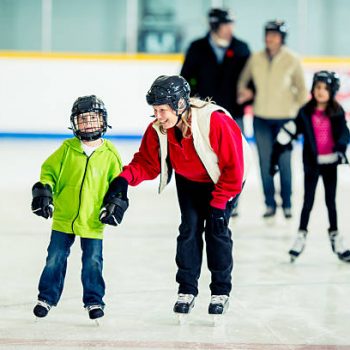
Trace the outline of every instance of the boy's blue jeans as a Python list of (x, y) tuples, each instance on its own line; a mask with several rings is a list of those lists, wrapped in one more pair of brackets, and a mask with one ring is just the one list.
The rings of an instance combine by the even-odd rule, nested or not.
[[(50, 243), (47, 250), (48, 254), (45, 266), (40, 278), (39, 285), (39, 292), (38, 299), (46, 302), (51, 305), (56, 305), (60, 298), (63, 290), (67, 264), (67, 259), (70, 253), (70, 249), (75, 240), (75, 235), (52, 230)], [(81, 238), (82, 260), (82, 269), (81, 278), (83, 286), (83, 299), (84, 307), (91, 305), (104, 305), (103, 298), (105, 291), (105, 284), (102, 275), (103, 264), (102, 249), (102, 240), (96, 239)]]
[[(276, 208), (274, 180), (269, 171), (270, 167), (273, 145), (280, 129), (283, 124), (290, 120), (289, 118), (274, 120), (265, 119), (255, 116), (253, 120), (254, 133), (259, 157), (260, 170), (264, 193), (266, 206), (269, 207)], [(279, 164), (280, 183), (282, 202), (282, 208), (291, 208), (291, 195), (292, 191), (291, 184), (292, 186), (291, 173), (291, 150), (287, 150), (280, 155), (278, 166)]]

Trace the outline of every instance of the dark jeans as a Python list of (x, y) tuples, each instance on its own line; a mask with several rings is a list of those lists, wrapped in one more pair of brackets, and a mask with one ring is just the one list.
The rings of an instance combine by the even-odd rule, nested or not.
[(325, 200), (328, 212), (330, 226), (328, 230), (333, 231), (338, 229), (337, 224), (336, 197), (337, 175), (337, 164), (328, 164), (326, 165), (321, 165), (313, 167), (305, 167), (304, 172), (304, 201), (300, 221), (299, 229), (307, 231), (307, 228), (311, 212), (314, 202), (315, 194), (319, 176), (321, 176), (324, 184), (325, 194)]
[(226, 219), (226, 224), (223, 230), (217, 232), (214, 227), (209, 216), (211, 193), (214, 187), (213, 183), (199, 183), (190, 181), (176, 174), (176, 180), (178, 199), (181, 212), (181, 223), (179, 227), (179, 235), (177, 239), (177, 244), (176, 261), (178, 268), (176, 276), (176, 280), (179, 284), (179, 293), (198, 295), (198, 280), (200, 276), (202, 262), (203, 242), (203, 232), (205, 232), (205, 236), (208, 267), (211, 273), (211, 282), (210, 287), (212, 295), (229, 295), (232, 287), (231, 276), (233, 264), (231, 232), (227, 225), (232, 211), (235, 204), (236, 198), (228, 202), (225, 213)]
[[(38, 299), (44, 301), (52, 305), (56, 305), (60, 299), (63, 289), (67, 265), (67, 259), (70, 253), (70, 249), (75, 240), (76, 235), (56, 231), (52, 231), (50, 243), (47, 250), (48, 254), (45, 266), (40, 278), (39, 285), (39, 292)], [(96, 239), (81, 238), (82, 260), (82, 269), (81, 278), (83, 286), (83, 302), (85, 307), (89, 305), (104, 305), (102, 298), (105, 293), (105, 284), (102, 275), (103, 262), (102, 253), (102, 240)]]
[[(291, 119), (268, 120), (261, 118), (255, 116), (253, 122), (254, 132), (259, 158), (261, 176), (266, 206), (276, 208), (274, 180), (269, 171), (270, 167), (272, 150), (277, 135), (282, 125)], [(291, 151), (287, 150), (281, 154), (278, 162), (279, 168), (282, 205), (283, 208), (291, 208)]]

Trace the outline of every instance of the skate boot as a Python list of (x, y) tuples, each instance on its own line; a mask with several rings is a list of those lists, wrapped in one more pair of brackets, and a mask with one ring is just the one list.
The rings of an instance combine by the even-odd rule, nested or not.
[(271, 225), (274, 224), (275, 220), (276, 209), (277, 208), (268, 206), (266, 209), (265, 213), (263, 214), (263, 218), (267, 224)]
[(214, 326), (218, 325), (222, 319), (222, 315), (226, 312), (229, 306), (229, 297), (226, 295), (212, 295), (208, 310), (209, 315), (212, 315), (212, 319), (213, 323)]
[(99, 325), (98, 319), (104, 316), (103, 306), (101, 305), (88, 305), (90, 306), (86, 306), (86, 310), (88, 311), (90, 319), (95, 321), (96, 325)]
[(42, 318), (46, 317), (51, 308), (51, 305), (44, 301), (38, 300), (38, 301), (33, 310), (34, 315), (38, 318)]
[(285, 207), (287, 208), (283, 208), (283, 212), (285, 219), (289, 220), (290, 219), (292, 218), (292, 211), (290, 207)]
[(307, 231), (305, 230), (300, 230), (297, 232), (297, 236), (294, 243), (292, 247), (289, 251), (290, 259), (291, 257), (291, 262), (294, 262), (297, 257), (301, 254), (305, 247)]
[(194, 306), (195, 296), (191, 294), (187, 294), (179, 293), (178, 298), (174, 306), (173, 311), (177, 314), (179, 323), (182, 324), (186, 321), (186, 317), (191, 311)]
[(332, 230), (334, 231), (329, 231), (329, 236), (333, 252), (337, 255), (339, 259), (345, 262), (350, 262), (350, 250), (345, 248), (343, 244), (343, 236), (339, 234), (340, 233), (336, 230)]

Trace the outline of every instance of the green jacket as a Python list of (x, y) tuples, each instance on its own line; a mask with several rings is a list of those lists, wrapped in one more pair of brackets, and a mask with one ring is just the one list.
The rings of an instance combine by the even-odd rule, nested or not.
[(50, 185), (53, 191), (53, 200), (54, 208), (52, 229), (70, 234), (75, 234), (85, 238), (102, 239), (104, 226), (99, 220), (99, 215), (105, 193), (107, 192), (110, 182), (121, 172), (122, 166), (121, 160), (117, 151), (111, 142), (104, 139), (102, 145), (98, 148), (88, 157), (83, 151), (80, 140), (75, 137), (64, 141), (60, 148), (55, 151), (42, 165), (41, 172), (40, 181), (44, 184)]

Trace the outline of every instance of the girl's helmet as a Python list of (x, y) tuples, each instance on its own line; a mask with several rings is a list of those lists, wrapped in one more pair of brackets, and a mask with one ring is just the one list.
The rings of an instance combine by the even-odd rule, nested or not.
[(153, 83), (146, 96), (147, 103), (150, 105), (157, 105), (168, 104), (173, 110), (177, 112), (179, 108), (179, 102), (182, 98), (185, 103), (185, 110), (189, 108), (190, 104), (190, 87), (188, 83), (182, 76), (178, 75), (172, 76), (168, 76), (162, 75), (157, 78)]
[[(71, 128), (75, 136), (81, 140), (90, 141), (96, 140), (104, 135), (108, 127), (110, 127), (107, 122), (107, 111), (104, 104), (102, 100), (98, 98), (94, 95), (90, 95), (77, 98), (73, 105), (70, 118), (71, 124)], [(85, 117), (86, 119), (85, 123), (91, 123), (88, 114), (89, 112), (96, 112), (99, 116), (98, 126), (91, 128), (87, 130), (80, 130), (78, 123), (78, 118), (80, 115), (87, 114)]]
[(312, 87), (311, 89), (311, 93), (313, 93), (314, 88), (317, 82), (324, 82), (327, 86), (329, 90), (330, 94), (330, 98), (334, 98), (340, 87), (340, 80), (338, 74), (332, 71), (330, 71), (322, 70), (315, 73), (313, 77)]

